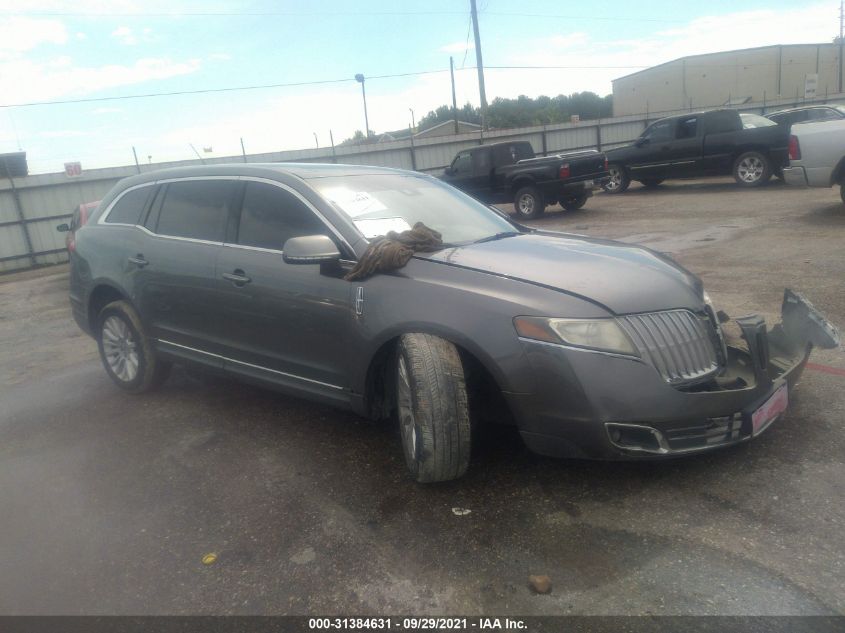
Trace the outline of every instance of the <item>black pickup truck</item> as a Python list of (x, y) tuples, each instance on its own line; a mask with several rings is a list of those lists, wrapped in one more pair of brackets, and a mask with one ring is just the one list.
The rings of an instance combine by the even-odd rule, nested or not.
[(623, 193), (634, 179), (649, 187), (658, 186), (664, 179), (722, 175), (732, 175), (741, 186), (754, 187), (766, 183), (773, 173), (779, 173), (788, 160), (788, 129), (762, 116), (729, 109), (720, 109), (663, 118), (652, 123), (632, 145), (607, 151), (610, 177), (603, 187), (609, 193)]
[(519, 141), (482, 145), (459, 152), (441, 177), (444, 181), (489, 204), (513, 202), (516, 215), (523, 219), (535, 218), (542, 214), (546, 206), (559, 202), (567, 211), (581, 208), (592, 194), (593, 184), (602, 185), (607, 178), (607, 164), (604, 154), (594, 150), (565, 153), (544, 157), (536, 157), (530, 142)]

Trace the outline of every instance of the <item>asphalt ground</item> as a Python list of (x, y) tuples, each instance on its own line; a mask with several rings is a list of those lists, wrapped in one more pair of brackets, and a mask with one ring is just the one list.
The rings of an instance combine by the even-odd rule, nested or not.
[[(817, 352), (785, 416), (751, 444), (665, 463), (600, 463), (542, 458), (527, 452), (511, 428), (489, 433), (476, 448), (469, 473), (459, 481), (430, 486), (416, 485), (405, 475), (396, 428), (228, 380), (196, 378), (178, 369), (159, 392), (132, 397), (114, 387), (100, 366), (95, 343), (76, 329), (69, 312), (65, 266), (0, 277), (0, 614), (410, 614), (845, 614), (845, 376), (843, 351)], [(758, 190), (741, 190), (726, 180), (671, 182), (652, 192), (635, 185), (623, 196), (596, 195), (578, 212), (549, 211), (535, 226), (643, 243), (669, 253), (702, 277), (717, 306), (734, 315), (759, 311), (775, 322), (784, 285), (803, 291), (836, 325), (845, 326), (845, 211), (837, 191), (789, 189), (778, 183)], [(553, 583), (550, 595), (537, 595), (527, 586), (530, 574), (547, 574)]]

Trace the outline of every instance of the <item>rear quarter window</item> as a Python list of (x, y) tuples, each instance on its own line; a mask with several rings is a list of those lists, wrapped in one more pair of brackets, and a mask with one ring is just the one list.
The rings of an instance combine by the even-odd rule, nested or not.
[[(108, 214), (105, 221), (107, 223), (112, 223), (129, 224), (134, 225), (139, 223), (142, 214), (146, 206), (149, 197), (154, 187), (150, 186), (146, 186), (128, 191), (119, 198)], [(78, 216), (75, 214), (75, 221), (78, 221)]]

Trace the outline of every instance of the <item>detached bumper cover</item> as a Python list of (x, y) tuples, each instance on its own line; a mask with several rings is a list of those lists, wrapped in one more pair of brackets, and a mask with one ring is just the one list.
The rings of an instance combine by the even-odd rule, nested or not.
[(534, 451), (546, 455), (603, 459), (626, 459), (671, 457), (744, 442), (752, 437), (752, 415), (784, 385), (789, 392), (797, 385), (813, 347), (832, 348), (839, 346), (839, 332), (800, 294), (785, 290), (781, 322), (768, 331), (764, 319), (755, 315), (734, 320), (742, 332), (741, 338), (727, 343), (727, 361), (719, 375), (709, 382), (685, 390), (668, 384), (653, 367), (637, 359), (535, 342), (524, 342), (538, 387), (534, 394), (505, 394), (527, 445)]
[(787, 184), (797, 186), (807, 186), (808, 184), (805, 169), (801, 166), (795, 166), (791, 167), (783, 167), (783, 174), (784, 180)]

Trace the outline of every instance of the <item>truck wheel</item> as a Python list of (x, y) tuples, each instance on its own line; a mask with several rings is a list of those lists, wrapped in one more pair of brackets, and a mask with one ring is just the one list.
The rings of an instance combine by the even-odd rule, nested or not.
[(613, 194), (622, 193), (627, 190), (630, 184), (630, 178), (626, 170), (622, 165), (616, 164), (610, 164), (608, 167), (609, 178), (602, 186), (607, 193)]
[(649, 188), (654, 188), (658, 186), (665, 180), (661, 178), (648, 178), (640, 180), (640, 182), (644, 187)]
[(109, 377), (121, 388), (132, 393), (141, 393), (155, 388), (161, 385), (170, 373), (171, 363), (159, 360), (151, 341), (146, 337), (140, 318), (134, 308), (127, 301), (115, 301), (105, 306), (99, 315), (96, 336), (102, 363)]
[(516, 193), (514, 200), (514, 208), (517, 216), (521, 219), (531, 219), (539, 217), (545, 211), (545, 203), (543, 195), (541, 191), (533, 185), (529, 185), (520, 188)]
[(739, 185), (746, 187), (756, 187), (762, 185), (770, 179), (772, 170), (767, 157), (761, 153), (756, 151), (742, 153), (735, 161), (733, 170), (734, 178)]
[(469, 464), (471, 447), (470, 420), (464, 370), (456, 347), (444, 339), (428, 334), (415, 333), (404, 335), (400, 338), (396, 360), (396, 400), (403, 450), (408, 468), (416, 482), (427, 483), (456, 479), (465, 473)]
[(588, 197), (585, 193), (581, 195), (576, 197), (564, 199), (560, 200), (560, 204), (566, 211), (572, 211), (580, 209), (586, 204)]

